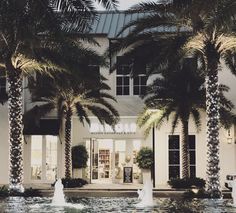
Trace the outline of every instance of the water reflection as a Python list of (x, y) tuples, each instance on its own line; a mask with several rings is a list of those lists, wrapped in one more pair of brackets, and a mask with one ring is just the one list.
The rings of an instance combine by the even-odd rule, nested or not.
[(162, 198), (154, 199), (154, 206), (149, 208), (138, 208), (134, 206), (139, 202), (137, 198), (74, 198), (70, 198), (66, 200), (69, 202), (79, 204), (86, 206), (86, 208), (81, 210), (68, 207), (59, 207), (51, 206), (51, 198), (32, 198), (12, 197), (4, 199), (0, 199), (0, 212), (13, 213), (52, 213), (94, 213), (103, 213), (108, 212), (117, 213), (121, 212), (128, 213), (156, 213), (154, 212), (163, 213), (201, 213), (199, 212), (208, 213), (221, 213), (225, 212), (230, 213), (236, 213), (236, 208), (231, 206), (233, 200), (216, 200), (204, 199), (200, 200), (196, 199), (191, 200), (175, 199)]

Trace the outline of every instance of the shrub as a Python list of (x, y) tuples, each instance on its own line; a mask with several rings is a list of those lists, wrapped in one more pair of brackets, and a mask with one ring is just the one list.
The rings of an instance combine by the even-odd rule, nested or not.
[(144, 169), (151, 169), (153, 165), (153, 151), (151, 149), (147, 147), (142, 147), (144, 148), (141, 148), (137, 155), (137, 161), (139, 168)]
[(9, 192), (7, 187), (5, 185), (1, 187), (0, 188), (0, 197), (5, 197), (9, 196)]
[(8, 195), (10, 196), (14, 196), (29, 197), (41, 197), (42, 195), (39, 189), (34, 189), (31, 187), (29, 188), (27, 188), (23, 191), (25, 192), (20, 192), (13, 190), (9, 191)]
[(182, 197), (185, 199), (201, 198), (210, 198), (209, 194), (203, 189), (199, 189), (197, 193), (195, 193), (191, 190), (189, 190), (185, 192), (184, 192)]
[[(81, 186), (85, 185), (89, 183), (85, 180), (80, 178), (69, 178), (71, 179), (66, 178), (62, 178), (62, 183), (64, 187), (64, 188), (68, 188), (83, 187)], [(54, 183), (51, 185), (53, 186), (56, 184)]]
[(42, 197), (42, 195), (40, 191), (41, 190), (35, 189), (34, 189), (32, 187), (25, 189), (25, 190), (23, 194), (24, 197)]
[(85, 146), (81, 145), (77, 145), (72, 148), (72, 167), (75, 168), (86, 168), (87, 166), (87, 162), (89, 155), (88, 157), (88, 153)]
[(168, 184), (173, 188), (177, 188), (188, 189), (193, 187), (200, 188), (204, 188), (205, 186), (205, 180), (201, 178), (185, 178), (181, 179), (179, 178), (175, 178), (177, 179), (172, 179), (168, 181)]

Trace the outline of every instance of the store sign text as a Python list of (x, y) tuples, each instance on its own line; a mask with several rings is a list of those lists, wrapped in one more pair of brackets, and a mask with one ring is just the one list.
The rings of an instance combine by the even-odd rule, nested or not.
[(136, 129), (137, 129), (136, 123), (120, 123), (116, 125), (113, 131), (112, 127), (106, 124), (104, 125), (102, 125), (98, 123), (91, 123), (90, 128), (90, 133), (123, 133), (127, 134), (128, 133), (136, 133)]

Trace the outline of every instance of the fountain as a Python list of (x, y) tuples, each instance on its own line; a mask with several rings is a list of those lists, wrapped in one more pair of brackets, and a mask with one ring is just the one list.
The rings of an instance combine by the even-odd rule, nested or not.
[(236, 207), (236, 179), (234, 179), (231, 184), (232, 188), (232, 192), (231, 195), (233, 199), (233, 203), (232, 206), (235, 207)]
[(148, 178), (144, 183), (143, 189), (142, 190), (138, 190), (137, 192), (139, 196), (138, 199), (141, 201), (137, 204), (135, 204), (137, 205), (135, 206), (140, 208), (153, 206), (153, 193), (152, 188), (153, 190), (151, 178)]
[(61, 180), (62, 179), (58, 179), (55, 184), (55, 186), (54, 195), (52, 200), (52, 204), (58, 206), (64, 206), (66, 203), (64, 194), (63, 189), (64, 188)]
[(83, 209), (84, 207), (84, 206), (80, 204), (76, 204), (68, 203), (65, 201), (65, 196), (63, 190), (64, 187), (63, 186), (61, 179), (58, 179), (55, 184), (54, 195), (52, 200), (52, 204), (50, 204), (54, 206), (69, 207), (79, 209)]

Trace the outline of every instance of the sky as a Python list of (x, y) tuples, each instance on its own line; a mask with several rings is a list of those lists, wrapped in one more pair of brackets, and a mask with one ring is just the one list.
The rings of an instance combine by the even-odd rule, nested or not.
[[(125, 10), (129, 8), (129, 7), (138, 3), (141, 2), (146, 1), (144, 0), (119, 0), (119, 8), (117, 9), (121, 10)], [(104, 10), (105, 9), (100, 6), (98, 6), (99, 11), (100, 10)]]

